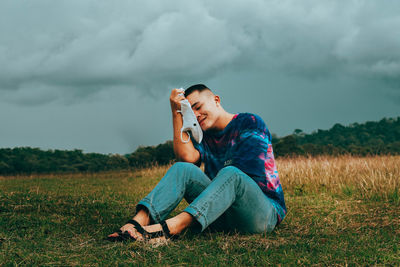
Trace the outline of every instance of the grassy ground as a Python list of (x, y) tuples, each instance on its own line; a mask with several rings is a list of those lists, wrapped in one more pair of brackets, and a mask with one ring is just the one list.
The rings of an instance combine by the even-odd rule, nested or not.
[[(167, 168), (155, 168), (133, 173), (115, 173), (20, 177), (0, 177), (0, 265), (154, 265), (279, 265), (400, 265), (400, 156), (384, 156), (364, 158), (351, 157), (280, 159), (278, 165), (289, 212), (285, 220), (271, 234), (253, 235), (211, 233), (195, 234), (187, 231), (181, 239), (166, 246), (156, 248), (140, 243), (110, 243), (102, 239), (117, 228), (133, 214), (135, 205), (161, 178)], [(183, 202), (175, 213), (184, 208)]]

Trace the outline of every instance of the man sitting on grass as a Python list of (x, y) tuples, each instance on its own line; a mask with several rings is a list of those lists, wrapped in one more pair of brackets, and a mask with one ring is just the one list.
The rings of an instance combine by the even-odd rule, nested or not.
[[(173, 142), (175, 155), (182, 161), (174, 164), (151, 192), (137, 204), (137, 214), (116, 232), (108, 236), (109, 240), (123, 240), (128, 239), (144, 240), (150, 242), (164, 240), (178, 235), (188, 227), (194, 227), (202, 231), (209, 226), (218, 230), (237, 231), (252, 233), (259, 233), (270, 232), (284, 219), (286, 212), (284, 197), (274, 159), (271, 141), (271, 135), (262, 119), (256, 115), (248, 113), (231, 114), (225, 111), (221, 105), (220, 97), (216, 95), (203, 84), (190, 86), (187, 90), (176, 89), (172, 90), (170, 98), (173, 120), (174, 138)], [(199, 144), (192, 140), (187, 143), (181, 141), (182, 115), (180, 111), (180, 101), (187, 98), (204, 133), (203, 141)], [(174, 217), (165, 220), (184, 197), (190, 204), (183, 212)], [(203, 161), (205, 165), (205, 173), (198, 167)], [(187, 140), (188, 135), (184, 133)]]

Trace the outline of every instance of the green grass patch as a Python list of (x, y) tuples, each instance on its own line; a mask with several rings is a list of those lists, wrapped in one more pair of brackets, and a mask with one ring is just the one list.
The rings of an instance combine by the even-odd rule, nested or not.
[[(400, 210), (397, 191), (390, 194), (392, 199), (376, 198), (364, 198), (350, 187), (342, 188), (342, 194), (332, 194), (326, 188), (318, 192), (309, 193), (303, 185), (288, 191), (293, 194), (286, 194), (286, 200), (289, 212), (285, 220), (270, 234), (249, 235), (233, 233), (227, 234), (206, 232), (199, 234), (188, 231), (182, 235), (180, 239), (166, 246), (154, 248), (140, 242), (120, 243), (110, 243), (103, 239), (133, 215), (136, 203), (154, 187), (160, 177), (139, 177), (133, 174), (107, 173), (109, 174), (64, 176), (60, 177), (10, 178), (0, 180), (0, 263), (5, 266), (28, 265), (136, 265), (144, 266), (187, 265), (193, 266), (208, 265), (218, 266), (227, 265), (347, 265), (400, 265)], [(183, 202), (173, 214), (186, 207)]]

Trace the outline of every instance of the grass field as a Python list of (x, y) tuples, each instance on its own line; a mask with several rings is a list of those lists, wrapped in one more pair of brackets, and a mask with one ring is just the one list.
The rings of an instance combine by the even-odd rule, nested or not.
[[(155, 168), (134, 172), (124, 172), (93, 174), (23, 176), (19, 177), (0, 177), (0, 265), (6, 265), (150, 265), (187, 265), (191, 266), (210, 265), (372, 265), (400, 265), (400, 156), (384, 156), (363, 158), (345, 156), (334, 158), (329, 157), (311, 158), (281, 159), (277, 161), (288, 209), (288, 216), (272, 233), (259, 235), (226, 234), (205, 232), (199, 235), (188, 231), (177, 241), (165, 246), (155, 248), (139, 242), (121, 243), (110, 243), (102, 239), (117, 228), (133, 214), (136, 203), (151, 190), (166, 171), (166, 167)], [(175, 214), (186, 206), (182, 202)]]

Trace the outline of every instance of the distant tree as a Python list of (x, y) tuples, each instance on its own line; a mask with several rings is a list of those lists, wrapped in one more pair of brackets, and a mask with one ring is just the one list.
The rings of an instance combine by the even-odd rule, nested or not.
[(280, 139), (280, 140), (275, 146), (274, 150), (276, 155), (279, 156), (289, 156), (300, 155), (304, 154), (304, 152), (302, 148), (298, 145), (297, 144), (296, 137), (292, 135), (290, 135), (285, 137)]
[(163, 144), (159, 144), (155, 149), (156, 153), (155, 156), (156, 158), (156, 162), (161, 165), (169, 164), (169, 163), (175, 159), (175, 155), (173, 149), (173, 143), (172, 141), (168, 141)]
[(136, 168), (141, 168), (148, 167), (154, 164), (164, 165), (169, 163), (175, 159), (175, 155), (173, 149), (173, 141), (168, 141), (163, 144), (160, 144), (156, 146), (150, 146), (144, 147), (140, 146), (137, 150), (127, 157), (129, 161), (129, 166)]
[(0, 161), (0, 174), (8, 174), (13, 173), (13, 169), (6, 163), (2, 161)]
[(298, 137), (302, 137), (306, 134), (302, 131), (304, 130), (299, 129), (295, 129), (293, 132), (293, 136), (294, 135)]
[(116, 154), (108, 156), (107, 165), (112, 169), (128, 169), (129, 165), (129, 162), (127, 158), (123, 156)]
[(279, 142), (280, 138), (274, 133), (271, 134), (272, 140), (271, 141), (273, 145), (274, 145)]

